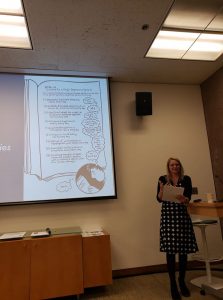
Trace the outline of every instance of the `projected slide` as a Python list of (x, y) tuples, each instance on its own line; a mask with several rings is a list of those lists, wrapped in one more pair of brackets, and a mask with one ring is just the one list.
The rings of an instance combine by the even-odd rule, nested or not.
[[(21, 139), (23, 146), (23, 175), (22, 199), (11, 199), (6, 202), (55, 200), (66, 199), (74, 199), (108, 197), (114, 197), (116, 193), (113, 160), (112, 138), (111, 131), (108, 85), (107, 79), (101, 78), (86, 78), (21, 75), (17, 75), (21, 82), (22, 76), (23, 88), (23, 100), (20, 104), (23, 108), (23, 123), (24, 135)], [(16, 126), (21, 127), (21, 116)], [(12, 107), (6, 105), (6, 110), (10, 111)], [(5, 202), (3, 198), (0, 202)]]

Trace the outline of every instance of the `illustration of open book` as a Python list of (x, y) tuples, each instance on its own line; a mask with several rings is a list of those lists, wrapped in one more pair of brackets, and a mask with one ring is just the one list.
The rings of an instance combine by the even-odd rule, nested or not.
[(30, 175), (35, 175), (41, 180), (47, 181), (59, 176), (69, 175), (73, 175), (84, 165), (89, 162), (96, 163), (100, 154), (104, 149), (103, 122), (101, 108), (102, 106), (100, 85), (98, 81), (93, 79), (88, 82), (81, 82), (69, 81), (69, 79), (57, 80), (56, 79), (44, 81), (35, 81), (27, 76), (25, 78), (25, 162), (24, 173)]

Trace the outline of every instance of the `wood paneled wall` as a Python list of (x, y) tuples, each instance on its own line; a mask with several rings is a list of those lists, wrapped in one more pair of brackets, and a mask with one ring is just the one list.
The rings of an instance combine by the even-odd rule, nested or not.
[(201, 90), (204, 108), (209, 144), (214, 178), (215, 188), (216, 192), (216, 196), (219, 200), (223, 199), (223, 67), (213, 75), (201, 84)]

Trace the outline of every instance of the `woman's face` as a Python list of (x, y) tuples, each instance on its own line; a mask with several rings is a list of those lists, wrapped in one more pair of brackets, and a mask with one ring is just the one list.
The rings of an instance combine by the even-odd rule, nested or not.
[(179, 175), (180, 173), (180, 165), (178, 161), (174, 160), (170, 160), (169, 165), (169, 170), (172, 175)]

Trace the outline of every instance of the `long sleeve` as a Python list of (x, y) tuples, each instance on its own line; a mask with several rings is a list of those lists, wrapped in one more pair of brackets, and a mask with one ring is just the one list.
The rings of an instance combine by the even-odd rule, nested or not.
[(160, 176), (158, 181), (157, 188), (157, 193), (156, 198), (158, 202), (162, 202), (162, 198), (161, 200), (158, 195), (160, 191), (160, 183), (159, 185), (160, 180), (164, 185), (166, 182), (165, 176)]
[(185, 175), (183, 181), (184, 179), (184, 196), (188, 198), (190, 199), (188, 200), (191, 200), (192, 192), (192, 182), (190, 177)]
[(156, 199), (157, 197), (158, 202), (162, 202), (162, 201), (158, 196), (158, 195), (160, 191), (160, 186), (158, 181), (157, 188), (157, 194)]

